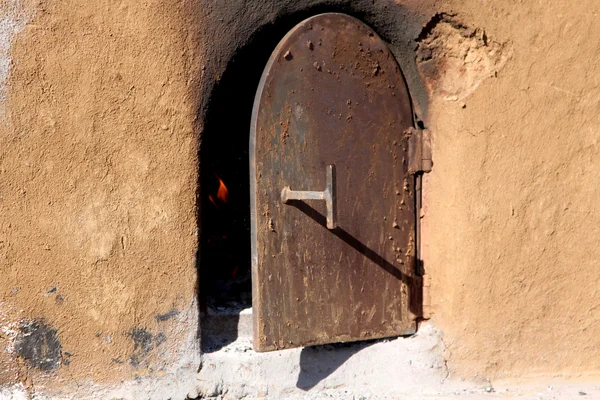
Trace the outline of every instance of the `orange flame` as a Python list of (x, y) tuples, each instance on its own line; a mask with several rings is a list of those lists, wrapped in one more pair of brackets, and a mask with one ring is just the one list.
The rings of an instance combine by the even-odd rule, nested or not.
[(223, 203), (227, 203), (229, 199), (229, 192), (223, 181), (217, 176), (217, 178), (219, 181), (219, 187), (217, 193), (217, 198), (223, 202)]
[(217, 191), (216, 196), (210, 193), (208, 196), (209, 201), (218, 209), (220, 208), (219, 205), (220, 203), (224, 204), (228, 203), (229, 199), (229, 192), (226, 186), (221, 178), (216, 174), (214, 174), (219, 182), (219, 187)]

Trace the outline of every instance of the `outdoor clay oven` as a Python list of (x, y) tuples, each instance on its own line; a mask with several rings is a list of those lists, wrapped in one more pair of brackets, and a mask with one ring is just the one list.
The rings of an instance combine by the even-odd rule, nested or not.
[[(249, 162), (249, 199), (239, 194), (236, 201), (221, 173), (213, 170), (206, 174), (213, 184), (203, 197), (203, 204), (210, 212), (203, 241), (204, 261), (207, 297), (205, 311), (214, 317), (247, 308), (252, 301), (253, 343), (256, 350), (265, 351), (336, 342), (346, 342), (412, 334), (422, 313), (422, 282), (418, 259), (418, 217), (420, 173), (431, 169), (431, 159), (425, 131), (417, 129), (410, 95), (401, 70), (394, 56), (379, 36), (359, 20), (343, 14), (329, 13), (315, 16), (300, 23), (287, 34), (272, 54), (264, 70), (255, 98), (250, 129)], [(234, 249), (246, 240), (250, 240), (251, 254)], [(245, 190), (243, 178), (238, 175), (237, 192)]]
[(47, 1), (5, 0), (0, 7), (0, 349), (0, 398), (155, 399), (366, 399), (486, 397), (600, 398), (600, 118), (598, 1), (569, 2), (348, 0)]

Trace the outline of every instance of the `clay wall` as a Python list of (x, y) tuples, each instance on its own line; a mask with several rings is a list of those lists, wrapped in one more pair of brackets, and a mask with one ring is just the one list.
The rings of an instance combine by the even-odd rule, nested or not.
[(140, 1), (6, 0), (0, 4), (0, 388), (20, 385), (29, 392), (124, 397), (136, 392), (162, 399), (165, 392), (185, 397), (200, 366), (197, 278), (199, 152), (212, 97), (234, 56), (259, 33), (319, 11), (348, 11), (371, 25), (390, 43), (405, 73), (418, 114), (433, 134), (434, 169), (423, 181), (423, 262), (431, 281), (427, 301), (432, 323), (443, 333), (444, 357), (452, 379), (503, 379), (514, 383), (544, 379), (595, 379), (600, 373), (600, 223), (599, 92), (600, 32), (597, 20), (600, 4), (593, 0), (536, 2), (463, 0), (427, 1), (190, 1), (160, 0)]

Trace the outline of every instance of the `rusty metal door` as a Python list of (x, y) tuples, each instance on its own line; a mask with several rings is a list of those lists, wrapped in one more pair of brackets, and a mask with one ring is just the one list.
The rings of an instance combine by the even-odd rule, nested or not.
[(395, 58), (382, 40), (368, 27), (354, 18), (341, 14), (322, 14), (299, 23), (277, 46), (263, 74), (254, 105), (250, 140), (254, 346), (259, 352), (325, 343), (354, 341), (415, 333), (418, 312), (415, 270), (415, 210), (414, 179), (408, 168), (408, 133), (413, 124), (411, 103), (405, 82)]

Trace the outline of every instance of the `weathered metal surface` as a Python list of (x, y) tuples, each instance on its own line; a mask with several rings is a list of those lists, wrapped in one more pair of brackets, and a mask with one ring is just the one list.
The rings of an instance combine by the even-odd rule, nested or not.
[[(414, 333), (420, 309), (420, 293), (415, 274), (415, 240), (414, 177), (408, 172), (408, 130), (413, 124), (410, 98), (400, 69), (386, 45), (371, 29), (359, 21), (343, 14), (322, 14), (302, 22), (285, 37), (274, 52), (264, 72), (254, 105), (250, 149), (251, 167), (252, 259), (253, 285), (254, 345), (259, 352), (309, 345), (370, 339)], [(281, 191), (286, 186), (298, 191), (319, 190), (326, 187), (325, 167), (336, 165), (337, 185), (337, 228), (326, 229), (326, 203), (318, 200), (292, 200), (292, 204), (281, 203)]]

